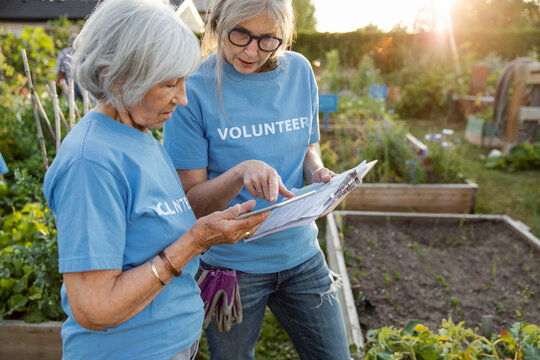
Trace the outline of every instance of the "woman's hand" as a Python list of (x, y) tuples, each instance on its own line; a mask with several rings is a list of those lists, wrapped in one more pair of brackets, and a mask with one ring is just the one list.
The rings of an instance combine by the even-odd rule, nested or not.
[(201, 250), (201, 252), (211, 246), (221, 244), (233, 244), (244, 238), (249, 237), (254, 234), (261, 224), (269, 216), (270, 211), (238, 220), (238, 216), (251, 210), (256, 204), (255, 200), (251, 200), (234, 206), (223, 211), (215, 212), (199, 219), (190, 230), (190, 234), (196, 239), (196, 243)]
[(321, 182), (328, 183), (330, 180), (337, 175), (332, 171), (324, 167), (323, 163), (320, 156), (318, 148), (317, 143), (309, 145), (303, 164), (303, 172), (304, 178), (309, 184)]
[(328, 183), (332, 178), (336, 176), (336, 174), (332, 171), (324, 167), (322, 167), (315, 171), (312, 176), (312, 182), (314, 183), (321, 182)]
[[(76, 321), (85, 328), (97, 331), (116, 326), (129, 319), (139, 312), (152, 301), (162, 288), (148, 261), (130, 270), (105, 270), (70, 273), (63, 274), (71, 310)], [(216, 212), (201, 218), (185, 233), (175, 242), (163, 250), (172, 261), (175, 268), (181, 269), (194, 257), (210, 246), (218, 244), (232, 244), (249, 235), (254, 233), (271, 212), (269, 211), (240, 220), (236, 220), (237, 216), (250, 210), (255, 206), (255, 200), (236, 205), (224, 211)], [(156, 254), (152, 259), (160, 280), (167, 284), (174, 276), (157, 254), (157, 249)]]
[(256, 160), (247, 160), (238, 165), (239, 173), (245, 187), (253, 197), (272, 202), (276, 201), (278, 197), (278, 193), (289, 199), (295, 195), (288, 190), (283, 183), (281, 178), (275, 170), (264, 162)]

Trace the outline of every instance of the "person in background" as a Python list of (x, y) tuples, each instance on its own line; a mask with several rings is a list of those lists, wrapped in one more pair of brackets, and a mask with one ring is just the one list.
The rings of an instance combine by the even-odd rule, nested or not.
[[(66, 84), (69, 84), (69, 80), (72, 78), (71, 71), (71, 60), (73, 53), (73, 43), (76, 37), (76, 34), (70, 34), (68, 41), (68, 47), (65, 48), (58, 53), (55, 66), (55, 70), (57, 75), (57, 84), (59, 89), (62, 89), (62, 80), (65, 80)], [(82, 100), (82, 96), (78, 84), (74, 81), (74, 89), (75, 99), (79, 99)]]
[(0, 151), (0, 179), (4, 177), (4, 173), (5, 174), (9, 171), (7, 166), (5, 162), (1, 153)]
[(150, 130), (161, 128), (178, 105), (186, 106), (185, 77), (199, 65), (200, 53), (197, 38), (182, 22), (170, 5), (161, 0), (104, 0), (98, 4), (75, 42), (72, 66), (73, 77), (98, 100), (97, 105), (67, 135), (44, 180), (44, 194), (56, 220), (60, 270), (64, 280), (61, 292), (62, 306), (68, 317), (62, 327), (63, 359), (195, 359), (204, 313), (199, 289), (193, 277), (198, 268), (199, 254), (212, 245), (232, 244), (256, 231), (269, 212), (240, 220), (235, 217), (252, 209), (255, 204), (254, 200), (196, 219), (173, 166), (163, 147), (153, 136)]
[[(208, 18), (202, 45), (216, 49), (187, 80), (188, 106), (178, 108), (164, 127), (164, 145), (176, 168), (190, 203), (197, 217), (241, 203), (254, 197), (261, 199), (256, 208), (261, 208), (278, 199), (278, 194), (289, 198), (293, 195), (289, 189), (302, 187), (304, 183), (327, 182), (336, 175), (323, 165), (316, 146), (319, 140), (317, 84), (310, 64), (302, 55), (285, 49), (291, 44), (294, 32), (294, 17), (291, 0), (217, 0)], [(317, 240), (317, 226), (313, 223), (292, 228), (250, 242), (213, 246), (201, 259), (201, 271), (236, 271), (243, 313), (241, 322), (232, 325), (230, 331), (219, 332), (214, 318), (205, 331), (212, 359), (253, 359), (255, 345), (260, 332), (267, 305), (290, 337), (301, 359), (350, 359), (345, 326), (338, 299), (336, 277), (329, 270)]]

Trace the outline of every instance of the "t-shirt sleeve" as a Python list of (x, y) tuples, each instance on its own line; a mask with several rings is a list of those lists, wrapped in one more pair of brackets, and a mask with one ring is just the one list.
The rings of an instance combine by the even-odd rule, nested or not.
[(99, 165), (87, 160), (77, 160), (54, 186), (54, 204), (57, 232), (59, 256), (59, 269), (60, 273), (100, 270), (122, 269), (126, 238), (127, 218), (127, 195), (125, 186), (121, 186), (119, 181), (108, 171)]
[[(201, 116), (194, 115), (190, 108), (178, 105), (171, 118), (164, 124), (163, 140), (163, 144), (176, 169), (199, 169), (208, 167), (208, 142), (205, 136)], [(188, 97), (192, 102), (193, 97)]]
[(312, 69), (308, 61), (308, 65), (310, 83), (312, 108), (312, 124), (310, 138), (310, 144), (318, 143), (320, 139), (319, 120), (319, 106), (318, 89), (316, 80)]

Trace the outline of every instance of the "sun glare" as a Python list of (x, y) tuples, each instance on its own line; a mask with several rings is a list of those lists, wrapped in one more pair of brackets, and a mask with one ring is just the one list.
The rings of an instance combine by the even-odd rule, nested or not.
[(451, 29), (450, 7), (452, 0), (433, 0), (432, 3), (433, 15), (434, 19), (435, 31), (439, 33), (445, 33)]
[(313, 0), (313, 3), (316, 7), (317, 27), (319, 31), (338, 32), (352, 31), (366, 26), (370, 23), (385, 31), (389, 31), (395, 26), (399, 24), (407, 27), (409, 31), (413, 31), (413, 25), (420, 9), (424, 7), (429, 6), (432, 0), (379, 0), (375, 2), (370, 2), (363, 0)]

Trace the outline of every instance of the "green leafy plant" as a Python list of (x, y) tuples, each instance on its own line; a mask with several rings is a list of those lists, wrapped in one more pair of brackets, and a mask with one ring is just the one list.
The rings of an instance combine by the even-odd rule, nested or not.
[(540, 169), (540, 141), (533, 144), (529, 143), (519, 143), (512, 147), (508, 154), (503, 156), (496, 156), (489, 158), (486, 163), (486, 168), (491, 168), (504, 170), (510, 172), (533, 169)]
[(519, 322), (514, 324), (507, 330), (503, 330), (499, 339), (495, 342), (497, 350), (512, 359), (535, 360), (540, 358), (540, 328), (536, 325)]
[(397, 329), (392, 326), (368, 331), (367, 335), (365, 360), (400, 360), (404, 359), (423, 360), (483, 360), (494, 359), (535, 360), (540, 358), (539, 339), (540, 330), (538, 326), (524, 323), (516, 323), (508, 330), (503, 330), (499, 336), (494, 335), (489, 339), (480, 335), (473, 329), (465, 328), (463, 322), (454, 325), (451, 318), (442, 322), (442, 327), (435, 333), (416, 320), (410, 322), (402, 329)]
[[(20, 199), (38, 199), (39, 202), (28, 202), (19, 210), (15, 209), (9, 214), (0, 218), (0, 319), (7, 318), (21, 318), (28, 322), (40, 322), (50, 320), (61, 320), (65, 318), (60, 302), (60, 289), (62, 282), (62, 276), (58, 272), (58, 254), (56, 238), (56, 232), (53, 214), (44, 204), (41, 194), (41, 183), (36, 179), (20, 171), (15, 171), (16, 187), (19, 192), (16, 196)], [(3, 184), (0, 184), (0, 192), (5, 191)], [(13, 205), (19, 205), (18, 201), (14, 201)]]

